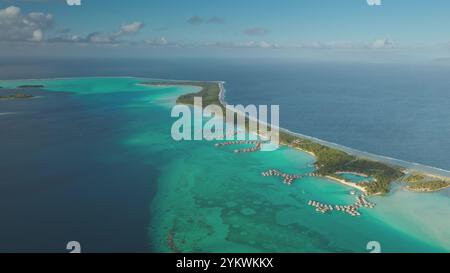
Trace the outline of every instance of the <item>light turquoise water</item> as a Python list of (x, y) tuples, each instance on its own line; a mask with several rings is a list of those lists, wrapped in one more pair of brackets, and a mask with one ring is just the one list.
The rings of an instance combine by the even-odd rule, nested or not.
[(359, 175), (351, 173), (342, 173), (338, 175), (352, 182), (358, 183), (370, 181), (373, 179), (370, 177), (366, 177)]
[[(100, 94), (106, 96), (113, 92), (145, 92), (149, 95), (133, 103), (117, 106), (128, 108), (130, 112), (139, 113), (139, 109), (149, 107), (155, 110), (154, 116), (143, 116), (130, 126), (129, 134), (125, 135), (119, 145), (127, 147), (130, 152), (140, 154), (142, 158), (159, 171), (159, 176), (151, 178), (148, 183), (157, 183), (157, 191), (153, 200), (148, 200), (151, 211), (151, 221), (149, 225), (149, 241), (154, 251), (165, 252), (177, 250), (189, 252), (365, 252), (368, 241), (379, 241), (384, 252), (448, 252), (450, 248), (450, 222), (447, 217), (450, 213), (448, 192), (421, 194), (407, 192), (398, 187), (390, 196), (370, 198), (379, 205), (373, 210), (361, 209), (361, 217), (353, 217), (339, 213), (319, 214), (307, 205), (308, 199), (334, 204), (349, 204), (354, 202), (354, 197), (349, 194), (350, 188), (322, 178), (310, 177), (301, 179), (289, 187), (276, 177), (261, 177), (261, 172), (274, 168), (287, 173), (309, 173), (314, 159), (307, 154), (284, 147), (276, 151), (247, 154), (235, 154), (232, 147), (216, 148), (213, 143), (204, 141), (174, 142), (170, 136), (171, 120), (170, 109), (179, 94), (193, 92), (198, 88), (190, 87), (149, 87), (136, 85), (144, 79), (130, 78), (79, 78), (69, 79), (22, 81), (0, 81), (0, 86), (13, 87), (23, 84), (44, 84), (49, 91), (69, 91), (79, 95)], [(157, 159), (144, 157), (150, 150), (160, 155)]]

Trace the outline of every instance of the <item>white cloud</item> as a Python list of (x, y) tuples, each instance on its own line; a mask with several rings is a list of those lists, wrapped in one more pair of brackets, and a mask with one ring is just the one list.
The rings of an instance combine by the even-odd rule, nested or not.
[(0, 18), (13, 18), (19, 15), (20, 13), (20, 8), (14, 6), (10, 6), (2, 10), (0, 10)]
[(371, 6), (380, 6), (382, 4), (381, 1), (382, 0), (366, 0), (368, 5)]
[(207, 46), (215, 47), (230, 48), (253, 48), (272, 49), (279, 48), (281, 47), (277, 44), (264, 41), (256, 42), (258, 41), (249, 41), (245, 42), (237, 42), (239, 43), (233, 42), (218, 42), (210, 44), (207, 44)]
[(87, 35), (87, 36), (84, 40), (85, 42), (94, 43), (112, 43), (114, 38), (110, 34), (106, 34), (98, 32), (94, 32)]
[(264, 41), (257, 42), (253, 41), (249, 41), (251, 42), (247, 42), (239, 45), (242, 47), (257, 48), (266, 48), (264, 49), (273, 48), (279, 48), (279, 45), (271, 43)]
[(32, 39), (30, 40), (37, 42), (41, 42), (43, 39), (43, 34), (42, 30), (38, 29), (34, 31), (32, 35)]
[(66, 3), (70, 6), (75, 6), (73, 5), (77, 6), (81, 6), (81, 0), (66, 0)]
[(0, 9), (0, 41), (30, 41), (39, 42), (44, 40), (44, 31), (50, 29), (53, 23), (53, 16), (50, 14), (46, 14), (38, 12), (32, 12), (28, 14), (22, 14), (21, 9), (15, 6), (11, 6), (4, 9)]
[(179, 46), (176, 42), (170, 41), (164, 37), (161, 37), (157, 39), (147, 39), (145, 42), (146, 45), (157, 46)]
[(164, 45), (165, 45), (169, 44), (168, 40), (164, 37), (162, 37), (158, 40), (159, 44)]
[(122, 25), (120, 32), (118, 34), (122, 35), (135, 33), (137, 32), (144, 27), (144, 24), (141, 22), (133, 22), (133, 23)]
[(395, 48), (395, 44), (392, 40), (385, 38), (381, 39), (378, 39), (372, 42), (354, 41), (339, 41), (323, 42), (319, 42), (305, 43), (294, 46), (295, 48), (308, 49), (325, 49), (348, 50), (375, 50), (390, 49)]
[(138, 21), (122, 25), (118, 30), (109, 33), (97, 32), (92, 32), (84, 37), (72, 34), (68, 31), (63, 32), (53, 31), (53, 37), (46, 39), (46, 36), (52, 36), (47, 33), (52, 27), (54, 22), (53, 15), (40, 12), (31, 12), (27, 14), (22, 13), (21, 8), (14, 6), (10, 6), (0, 10), (0, 42), (49, 42), (72, 43), (85, 43), (108, 44), (118, 44), (124, 42), (121, 38), (138, 33), (144, 27), (144, 23)]
[(145, 26), (144, 23), (140, 22), (132, 22), (134, 23), (126, 24), (122, 25), (119, 31), (112, 33), (104, 33), (96, 32), (89, 34), (86, 40), (89, 42), (96, 43), (117, 43), (120, 38), (127, 35), (134, 34), (138, 32)]
[(270, 42), (264, 41), (254, 41), (254, 40), (243, 42), (228, 42), (224, 41), (220, 42), (210, 43), (203, 44), (203, 46), (213, 47), (228, 48), (249, 48), (272, 49), (288, 49), (311, 50), (331, 50), (354, 51), (370, 51), (383, 50), (396, 49), (397, 47), (395, 43), (391, 40), (386, 38), (378, 39), (372, 41), (340, 41), (316, 42), (302, 43), (294, 45), (281, 45), (277, 43)]
[(383, 49), (392, 48), (394, 47), (394, 43), (390, 40), (385, 38), (386, 39), (378, 39), (373, 42), (372, 47), (372, 48), (377, 49)]
[(125, 42), (121, 38), (125, 36), (135, 34), (139, 32), (145, 25), (141, 22), (132, 22), (134, 23), (126, 24), (122, 25), (119, 30), (111, 33), (93, 32), (89, 34), (83, 38), (77, 35), (70, 35), (70, 33), (65, 33), (67, 34), (57, 37), (53, 37), (47, 40), (48, 42), (71, 43), (83, 43), (106, 44), (119, 44)]

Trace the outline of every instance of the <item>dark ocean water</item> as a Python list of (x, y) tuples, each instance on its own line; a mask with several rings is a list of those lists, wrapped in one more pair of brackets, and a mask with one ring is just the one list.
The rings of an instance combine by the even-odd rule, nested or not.
[(203, 80), (226, 80), (227, 101), (232, 104), (280, 104), (280, 122), (282, 126), (293, 131), (364, 151), (450, 170), (450, 66), (426, 64), (364, 64), (342, 63), (305, 63), (300, 61), (254, 60), (170, 59), (89, 60), (81, 59), (68, 60), (55, 59), (51, 60), (2, 60), (0, 64), (0, 78), (30, 78), (92, 76), (136, 76), (157, 78)]
[[(2, 224), (0, 228), (0, 252), (66, 252), (65, 248), (68, 241), (73, 240), (82, 242), (82, 252), (145, 252), (150, 249), (148, 241), (148, 226), (150, 215), (149, 204), (155, 189), (158, 172), (147, 160), (158, 155), (131, 152), (118, 143), (130, 133), (130, 126), (140, 116), (116, 107), (140, 96), (136, 94), (113, 93), (107, 96), (95, 95), (79, 97), (64, 93), (27, 90), (23, 92), (44, 96), (45, 99), (18, 100), (0, 104), (2, 112), (20, 112), (1, 119), (0, 176), (0, 213), (2, 217)], [(151, 116), (150, 110), (146, 113)]]

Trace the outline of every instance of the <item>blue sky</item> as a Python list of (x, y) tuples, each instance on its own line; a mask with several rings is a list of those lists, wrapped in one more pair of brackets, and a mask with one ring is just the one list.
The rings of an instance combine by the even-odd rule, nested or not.
[[(26, 53), (51, 54), (50, 48), (55, 48), (54, 52), (63, 54), (65, 50), (73, 54), (88, 55), (92, 52), (99, 52), (99, 47), (103, 46), (109, 48), (104, 52), (117, 52), (112, 54), (124, 55), (132, 47), (138, 52), (149, 50), (148, 54), (161, 52), (179, 54), (222, 54), (291, 55), (324, 55), (328, 58), (343, 56), (371, 56), (389, 58), (409, 56), (428, 58), (446, 58), (450, 51), (450, 0), (381, 0), (380, 6), (369, 6), (366, 0), (221, 0), (82, 0), (82, 6), (68, 6), (64, 0), (0, 0), (0, 32), (0, 41), (3, 51), (8, 49), (6, 44), (22, 43), (19, 48), (32, 48)], [(18, 27), (10, 20), (13, 13), (17, 18)], [(22, 25), (23, 18), (32, 21), (32, 25)], [(43, 16), (28, 17), (33, 13), (39, 13)], [(19, 49), (10, 46), (12, 54)], [(10, 19), (5, 19), (8, 7)], [(10, 8), (20, 8), (19, 12)], [(14, 28), (21, 33), (13, 33)]]

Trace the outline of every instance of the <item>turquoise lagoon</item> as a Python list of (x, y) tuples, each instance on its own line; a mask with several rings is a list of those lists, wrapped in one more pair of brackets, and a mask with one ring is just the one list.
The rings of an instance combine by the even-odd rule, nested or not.
[(338, 175), (349, 181), (356, 183), (367, 182), (369, 182), (374, 178), (370, 177), (365, 177), (365, 176), (353, 173), (341, 173)]
[[(148, 203), (150, 214), (147, 230), (148, 250), (156, 252), (367, 252), (366, 246), (369, 241), (379, 241), (383, 252), (448, 252), (450, 248), (450, 212), (449, 191), (426, 194), (413, 193), (404, 190), (401, 185), (396, 185), (389, 195), (369, 198), (378, 205), (373, 209), (361, 209), (361, 217), (354, 217), (336, 212), (329, 214), (319, 214), (306, 204), (310, 199), (333, 204), (349, 204), (354, 202), (354, 197), (349, 194), (351, 188), (326, 179), (314, 177), (302, 178), (289, 187), (274, 177), (262, 177), (261, 172), (275, 168), (287, 173), (303, 174), (311, 172), (314, 158), (303, 152), (284, 147), (272, 152), (262, 152), (247, 154), (235, 154), (232, 147), (215, 148), (214, 142), (202, 141), (173, 141), (169, 132), (174, 119), (169, 116), (171, 108), (180, 94), (194, 92), (199, 88), (178, 86), (156, 87), (142, 86), (137, 83), (148, 79), (124, 77), (120, 78), (88, 78), (0, 81), (0, 86), (11, 88), (24, 84), (43, 84), (45, 91), (71, 92), (70, 96), (88, 100), (90, 107), (101, 108), (105, 100), (99, 99), (119, 92), (131, 97), (124, 102), (114, 101), (114, 109), (134, 118), (124, 127), (120, 138), (114, 140), (118, 148), (127, 150), (130, 155), (138, 156), (150, 169), (158, 169), (157, 175), (148, 173), (148, 183), (154, 184), (155, 192), (144, 201)], [(116, 158), (104, 158), (105, 161), (124, 162), (123, 154), (118, 154)], [(124, 163), (122, 172), (134, 176)], [(121, 199), (116, 202), (125, 206), (129, 200)], [(91, 144), (104, 140), (90, 139)], [(3, 115), (0, 120), (7, 119), (11, 115)], [(38, 100), (46, 100), (44, 95)], [(97, 126), (88, 123), (84, 126)], [(126, 183), (133, 183), (132, 179)]]

